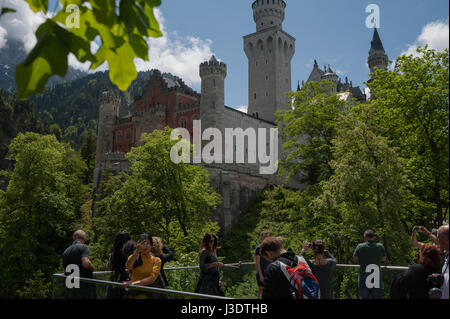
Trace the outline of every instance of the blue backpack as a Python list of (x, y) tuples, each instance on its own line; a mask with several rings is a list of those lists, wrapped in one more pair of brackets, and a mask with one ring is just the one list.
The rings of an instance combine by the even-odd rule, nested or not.
[(295, 299), (320, 299), (320, 288), (319, 283), (317, 279), (313, 274), (306, 261), (302, 256), (297, 256), (297, 267), (291, 267), (287, 265), (280, 261), (277, 261), (277, 263), (288, 280), (289, 282), (292, 293), (295, 295)]

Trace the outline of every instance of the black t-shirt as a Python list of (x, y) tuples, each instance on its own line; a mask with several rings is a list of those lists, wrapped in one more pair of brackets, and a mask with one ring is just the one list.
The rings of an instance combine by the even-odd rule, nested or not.
[[(85, 269), (82, 265), (82, 257), (89, 257), (89, 247), (86, 245), (78, 241), (74, 241), (72, 245), (65, 250), (62, 256), (63, 258), (63, 268), (66, 269), (67, 265), (74, 264), (78, 266), (80, 270), (80, 277), (87, 278), (93, 278), (93, 274), (91, 270)], [(66, 273), (67, 276), (71, 273)]]

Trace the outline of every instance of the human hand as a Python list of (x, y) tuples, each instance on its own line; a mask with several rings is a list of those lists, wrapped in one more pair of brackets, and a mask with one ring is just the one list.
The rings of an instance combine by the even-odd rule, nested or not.
[(429, 234), (429, 231), (423, 226), (419, 226), (418, 229), (419, 232), (427, 235)]
[(303, 244), (302, 249), (303, 252), (305, 252), (309, 249), (310, 249), (311, 244), (307, 241), (306, 240)]
[(219, 287), (222, 288), (222, 282), (223, 281), (219, 280)]
[(217, 262), (217, 267), (224, 267), (224, 264), (221, 262)]
[(123, 287), (126, 288), (133, 283), (130, 281), (126, 281), (124, 282), (123, 283)]
[(264, 276), (260, 274), (259, 277), (261, 283), (264, 283)]

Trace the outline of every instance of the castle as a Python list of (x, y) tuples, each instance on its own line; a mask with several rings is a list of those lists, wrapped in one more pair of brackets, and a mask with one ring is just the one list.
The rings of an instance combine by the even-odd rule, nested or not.
[[(179, 79), (163, 75), (158, 70), (154, 71), (141, 96), (135, 100), (133, 114), (120, 118), (119, 111), (120, 100), (111, 92), (102, 92), (99, 98), (99, 112), (96, 160), (96, 168), (94, 172), (94, 189), (97, 189), (103, 174), (106, 170), (114, 172), (127, 171), (129, 167), (124, 155), (134, 146), (140, 146), (140, 134), (169, 126), (173, 128), (186, 128), (193, 137), (193, 120), (200, 120), (203, 128), (214, 127), (222, 131), (226, 128), (268, 128), (277, 128), (275, 121), (275, 110), (287, 110), (291, 104), (285, 93), (291, 90), (291, 61), (295, 52), (295, 39), (282, 29), (286, 6), (284, 0), (255, 0), (252, 5), (254, 19), (257, 31), (244, 37), (244, 48), (248, 61), (249, 82), (248, 99), (248, 113), (241, 112), (224, 104), (224, 83), (227, 72), (227, 65), (213, 57), (199, 66), (201, 81), (201, 94), (196, 93)], [(213, 216), (226, 234), (242, 214), (247, 211), (258, 194), (269, 184), (284, 183), (275, 175), (261, 175), (256, 164), (215, 164), (203, 164), (209, 172), (212, 186), (222, 197), (222, 203)], [(321, 71), (316, 61), (308, 81), (331, 80), (336, 86), (336, 92), (347, 94), (344, 98), (355, 98), (364, 102), (366, 98), (359, 88), (354, 86), (346, 80), (344, 84), (330, 68)], [(376, 29), (370, 50), (368, 63), (370, 68), (387, 68), (388, 60)], [(293, 180), (287, 186), (295, 188), (301, 188), (299, 181)], [(281, 155), (281, 141), (278, 146)]]

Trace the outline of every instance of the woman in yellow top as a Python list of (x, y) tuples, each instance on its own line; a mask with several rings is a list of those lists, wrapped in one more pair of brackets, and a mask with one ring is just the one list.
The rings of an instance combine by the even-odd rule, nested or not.
[[(152, 243), (152, 237), (146, 234), (142, 234), (138, 242), (135, 250), (132, 255), (129, 256), (125, 268), (131, 271), (131, 280), (123, 283), (125, 288), (130, 285), (147, 286), (153, 284), (160, 274), (161, 266), (161, 259), (151, 255)], [(142, 299), (151, 298), (151, 294), (146, 294), (136, 291), (132, 291), (128, 294), (131, 298)]]

